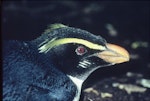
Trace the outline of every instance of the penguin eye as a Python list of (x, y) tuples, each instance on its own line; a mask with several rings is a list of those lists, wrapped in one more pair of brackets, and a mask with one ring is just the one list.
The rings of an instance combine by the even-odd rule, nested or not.
[(87, 51), (85, 47), (81, 46), (79, 46), (75, 51), (77, 55), (82, 55), (86, 53)]

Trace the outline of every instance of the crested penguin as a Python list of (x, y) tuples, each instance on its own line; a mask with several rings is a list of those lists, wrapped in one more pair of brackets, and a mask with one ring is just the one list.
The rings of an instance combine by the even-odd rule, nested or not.
[(97, 69), (108, 66), (129, 61), (129, 53), (123, 48), (117, 45), (113, 44), (107, 43), (105, 39), (100, 36), (97, 36), (87, 31), (77, 28), (71, 27), (61, 24), (52, 24), (45, 30), (43, 34), (36, 39), (29, 41), (16, 41), (18, 40), (3, 41), (3, 47), (2, 51), (3, 61), (3, 101), (79, 101), (80, 97), (81, 89), (83, 83), (91, 73)]

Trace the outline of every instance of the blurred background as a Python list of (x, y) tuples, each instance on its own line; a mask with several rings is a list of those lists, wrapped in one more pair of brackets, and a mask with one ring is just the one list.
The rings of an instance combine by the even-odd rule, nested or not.
[[(2, 8), (2, 15), (1, 19), (2, 37), (3, 40), (32, 40), (36, 38), (42, 34), (49, 24), (57, 23), (61, 23), (73, 27), (77, 27), (88, 31), (96, 35), (100, 35), (104, 38), (110, 43), (114, 43), (124, 47), (129, 51), (131, 59), (130, 62), (117, 65), (106, 68), (99, 69), (90, 76), (84, 83), (83, 88), (82, 101), (116, 101), (115, 99), (118, 101), (150, 101), (150, 48), (150, 1), (90, 1), (86, 1), (64, 0), (57, 0), (53, 1), (44, 0), (46, 1), (34, 0), (18, 0), (20, 1), (12, 0), (4, 0), (1, 2)], [(125, 89), (121, 91), (113, 86), (112, 85), (114, 81), (119, 82), (119, 84), (132, 84), (132, 88), (136, 86), (148, 89), (144, 92), (136, 92), (136, 95), (134, 92), (130, 94)], [(102, 92), (109, 92), (109, 94), (113, 96), (107, 96), (103, 98)], [(146, 80), (148, 86), (144, 86), (141, 80)], [(117, 98), (121, 95), (126, 97), (120, 100)], [(130, 86), (123, 86), (128, 88)], [(109, 87), (111, 89), (105, 89)], [(118, 90), (119, 94), (116, 94)], [(92, 88), (90, 90), (87, 88)], [(112, 92), (116, 91), (116, 93)], [(98, 93), (92, 93), (97, 92)]]

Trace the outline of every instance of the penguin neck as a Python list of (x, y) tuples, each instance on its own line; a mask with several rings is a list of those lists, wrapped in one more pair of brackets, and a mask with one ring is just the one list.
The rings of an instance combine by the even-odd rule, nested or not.
[(70, 75), (67, 75), (72, 81), (75, 85), (76, 83), (77, 88), (80, 89), (81, 89), (82, 83), (83, 85), (84, 80), (74, 77)]
[(98, 68), (87, 68), (84, 70), (80, 70), (79, 72), (73, 73), (68, 73), (69, 75), (80, 80), (84, 82), (90, 75), (92, 73), (99, 68), (101, 67), (96, 67)]
[(96, 68), (94, 69), (88, 71), (88, 70), (84, 73), (83, 74), (71, 75), (67, 75), (76, 86), (77, 87), (77, 91), (75, 96), (73, 100), (74, 101), (79, 101), (81, 92), (82, 85), (83, 83), (88, 77), (92, 72), (96, 70)]
[(89, 70), (91, 69), (85, 71), (85, 72), (81, 74), (71, 75), (67, 75), (76, 86), (77, 87), (77, 91), (75, 96), (73, 100), (74, 101), (79, 101), (81, 92), (82, 85), (84, 81), (88, 78), (89, 75), (97, 69), (98, 69), (98, 67), (93, 69)]
[(82, 85), (84, 81), (78, 78), (74, 77), (70, 75), (67, 75), (76, 86), (77, 88), (76, 94), (73, 100), (74, 101), (79, 101), (81, 92)]

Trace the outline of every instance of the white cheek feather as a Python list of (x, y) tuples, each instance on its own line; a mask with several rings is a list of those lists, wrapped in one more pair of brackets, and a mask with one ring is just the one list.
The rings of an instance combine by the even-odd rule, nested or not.
[(81, 92), (81, 88), (84, 81), (84, 80), (79, 79), (75, 77), (68, 75), (67, 75), (73, 82), (77, 87), (77, 91), (75, 96), (73, 100), (74, 101), (79, 101)]
[(87, 66), (83, 65), (85, 64), (79, 63), (78, 66), (83, 68), (87, 68)]
[(91, 66), (91, 63), (85, 60), (81, 62), (79, 62), (78, 66), (82, 67), (83, 68), (88, 68), (89, 66), (90, 64)]
[(83, 61), (83, 62), (89, 65), (91, 65), (91, 63), (86, 60)]

